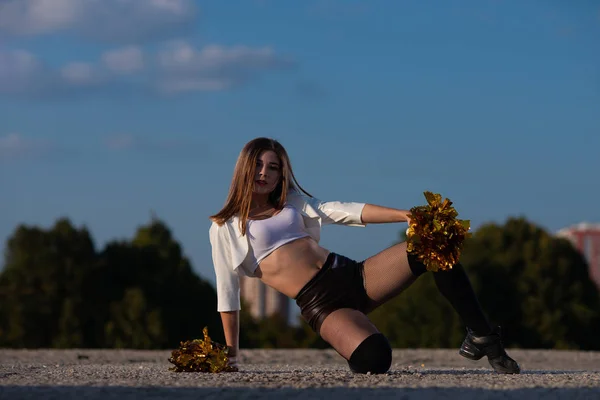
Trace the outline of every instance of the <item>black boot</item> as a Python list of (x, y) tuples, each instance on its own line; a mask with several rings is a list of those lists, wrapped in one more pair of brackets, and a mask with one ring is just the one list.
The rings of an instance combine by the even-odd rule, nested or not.
[(520, 374), (520, 368), (518, 363), (507, 355), (502, 343), (500, 333), (500, 327), (497, 327), (491, 334), (484, 336), (478, 336), (471, 330), (467, 328), (467, 334), (458, 353), (466, 358), (473, 360), (478, 360), (487, 355), (490, 364), (497, 373), (514, 374)]

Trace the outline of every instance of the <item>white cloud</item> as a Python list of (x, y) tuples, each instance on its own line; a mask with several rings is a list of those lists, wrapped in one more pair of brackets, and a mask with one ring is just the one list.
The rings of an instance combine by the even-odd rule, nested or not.
[(180, 32), (196, 20), (198, 12), (194, 0), (1, 0), (0, 5), (0, 33), (4, 32), (10, 35), (37, 35), (68, 31), (101, 41), (118, 42), (136, 42), (174, 35)]
[(244, 46), (226, 47), (213, 45), (198, 49), (185, 42), (170, 43), (153, 55), (146, 55), (139, 47), (131, 46), (115, 49), (102, 54), (94, 63), (74, 61), (58, 68), (50, 68), (32, 54), (21, 50), (0, 51), (0, 94), (35, 96), (61, 94), (93, 88), (103, 88), (111, 85), (116, 88), (134, 90), (153, 90), (172, 95), (178, 93), (196, 91), (215, 91), (224, 90), (244, 84), (267, 72), (287, 69), (294, 65), (293, 61), (279, 55), (269, 47), (255, 48)]
[(80, 18), (83, 12), (84, 2), (76, 0), (5, 0), (0, 6), (0, 31), (5, 31), (11, 34), (18, 35), (32, 35), (41, 34), (58, 31), (69, 27)]
[(38, 71), (40, 67), (40, 64), (36, 57), (32, 53), (22, 50), (16, 50), (8, 52), (0, 52), (0, 77), (5, 76), (10, 76), (16, 78), (20, 76), (26, 77)]
[(262, 71), (288, 68), (294, 64), (291, 60), (278, 56), (270, 47), (254, 48), (244, 46), (226, 47), (214, 45), (208, 46), (199, 51), (186, 42), (177, 42), (169, 45), (158, 53), (157, 57), (159, 69), (162, 76), (158, 84), (162, 91), (170, 93), (187, 91), (222, 90), (244, 83)]
[(245, 46), (237, 46), (229, 48), (216, 45), (211, 45), (206, 47), (199, 51), (195, 49), (187, 43), (180, 41), (172, 44), (159, 53), (158, 57), (162, 66), (168, 69), (181, 69), (197, 71), (218, 71), (224, 68), (237, 68), (241, 66), (252, 69), (269, 67), (283, 62), (275, 57), (274, 51), (270, 47), (252, 48)]
[(97, 86), (107, 80), (102, 75), (102, 71), (90, 63), (74, 62), (68, 64), (57, 69), (47, 66), (32, 53), (22, 50), (14, 50), (4, 51), (0, 50), (0, 95), (5, 94), (23, 96), (43, 96), (57, 92), (63, 92), (93, 85)]
[(96, 75), (93, 64), (88, 63), (78, 62), (74, 62), (62, 67), (60, 71), (61, 75), (65, 82), (75, 85), (85, 85), (94, 83), (96, 79)]
[(0, 136), (0, 160), (14, 159), (47, 149), (48, 145), (46, 142), (39, 140), (26, 139), (21, 135), (17, 133), (10, 133), (4, 136)]
[(126, 74), (142, 70), (144, 66), (144, 58), (142, 50), (139, 47), (132, 46), (105, 52), (102, 56), (102, 60), (108, 69), (116, 73)]
[(0, 50), (0, 93), (13, 94), (20, 94), (36, 92), (45, 90), (52, 80), (51, 76), (52, 72), (47, 69), (36, 56), (29, 52), (21, 50), (4, 51)]

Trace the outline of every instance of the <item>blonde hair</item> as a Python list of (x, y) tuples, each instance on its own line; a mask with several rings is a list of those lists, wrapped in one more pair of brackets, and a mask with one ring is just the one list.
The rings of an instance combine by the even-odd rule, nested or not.
[(256, 164), (259, 156), (265, 151), (270, 150), (275, 152), (281, 163), (281, 178), (275, 189), (269, 194), (269, 200), (278, 210), (284, 207), (287, 197), (289, 188), (299, 190), (311, 197), (313, 197), (301, 187), (295, 178), (287, 151), (276, 139), (261, 137), (252, 140), (245, 145), (239, 155), (235, 167), (227, 198), (222, 209), (214, 215), (210, 216), (211, 220), (220, 226), (235, 215), (240, 217), (240, 229), (243, 235), (245, 234), (252, 197)]

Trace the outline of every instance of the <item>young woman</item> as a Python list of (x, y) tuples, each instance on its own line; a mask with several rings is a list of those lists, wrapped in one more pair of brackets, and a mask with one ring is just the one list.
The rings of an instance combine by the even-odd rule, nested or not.
[[(240, 305), (239, 276), (244, 275), (258, 278), (267, 285), (295, 300), (305, 321), (348, 362), (350, 369), (357, 373), (386, 373), (391, 365), (392, 350), (388, 341), (368, 319), (367, 314), (404, 290), (426, 271), (425, 267), (406, 251), (406, 242), (396, 244), (360, 262), (330, 251), (319, 245), (321, 226), (329, 224), (356, 226), (380, 223), (409, 222), (408, 211), (365, 203), (318, 200), (306, 192), (298, 183), (293, 173), (287, 152), (278, 141), (267, 138), (257, 138), (246, 144), (238, 157), (227, 199), (221, 211), (211, 217), (210, 238), (215, 271), (218, 306), (232, 365), (236, 365), (239, 348), (239, 315)], [(467, 335), (458, 353), (474, 361), (486, 356), (494, 370), (500, 373), (520, 373), (517, 363), (507, 355), (501, 341), (499, 329), (491, 326), (481, 308), (461, 263), (449, 270), (434, 273), (436, 285), (467, 326)]]

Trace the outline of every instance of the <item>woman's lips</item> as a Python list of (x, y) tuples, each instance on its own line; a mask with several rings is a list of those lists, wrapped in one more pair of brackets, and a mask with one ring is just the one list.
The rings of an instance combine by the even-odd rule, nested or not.
[(261, 186), (264, 186), (268, 184), (266, 183), (268, 182), (259, 180), (255, 182), (257, 183), (257, 184)]

